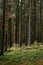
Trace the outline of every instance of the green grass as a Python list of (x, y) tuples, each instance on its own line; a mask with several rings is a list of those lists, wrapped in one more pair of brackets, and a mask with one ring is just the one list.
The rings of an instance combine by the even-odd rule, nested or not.
[[(28, 63), (26, 65), (38, 65), (38, 63), (40, 62), (40, 60), (42, 60), (42, 64), (41, 65), (43, 65), (43, 49), (31, 49), (31, 50), (27, 50), (27, 49), (25, 50), (20, 49), (20, 50), (7, 51), (3, 56), (0, 56), (0, 65), (18, 65), (19, 64), (20, 65), (20, 63)], [(39, 60), (39, 62), (37, 63), (38, 60)], [(24, 65), (25, 65), (25, 64)]]

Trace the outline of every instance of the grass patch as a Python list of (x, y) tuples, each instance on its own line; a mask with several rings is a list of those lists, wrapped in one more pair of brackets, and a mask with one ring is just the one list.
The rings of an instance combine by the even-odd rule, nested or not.
[[(22, 64), (26, 65), (24, 64), (29, 65), (38, 65), (36, 64), (40, 65), (39, 64), (42, 63), (41, 65), (43, 65), (43, 53), (43, 49), (33, 49), (29, 50), (31, 49), (27, 50), (28, 49), (24, 50), (20, 49), (21, 50), (10, 50), (6, 52), (3, 56), (0, 56), (0, 65), (24, 65)], [(41, 63), (39, 63), (39, 62), (40, 62)]]

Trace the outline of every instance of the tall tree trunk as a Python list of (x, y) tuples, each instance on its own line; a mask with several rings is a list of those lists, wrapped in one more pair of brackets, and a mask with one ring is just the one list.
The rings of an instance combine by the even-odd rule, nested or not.
[(16, 34), (15, 38), (15, 42), (18, 43), (19, 43), (19, 0), (17, 0), (16, 12), (16, 29), (15, 36)]
[(9, 18), (9, 44), (11, 48), (13, 44), (12, 33), (12, 18)]
[(30, 33), (31, 29), (31, 26), (30, 28), (31, 24), (31, 11), (32, 5), (32, 1), (30, 1), (29, 13), (29, 20), (28, 27), (29, 25), (28, 30), (28, 47), (30, 45), (31, 41), (31, 35), (30, 37), (31, 31)]
[(33, 44), (36, 39), (36, 0), (33, 0), (32, 3), (32, 15), (31, 13), (32, 17), (31, 26), (31, 36), (32, 34), (31, 40)]
[(41, 26), (42, 36), (41, 40), (43, 44), (43, 0), (41, 0)]
[(28, 44), (29, 46), (32, 42), (33, 44), (36, 39), (36, 35), (35, 37), (36, 33), (36, 0), (30, 0), (30, 4), (29, 13), (29, 21), (28, 26), (29, 24), (28, 31)]
[(20, 4), (19, 8), (20, 6), (19, 11), (20, 11), (19, 18), (20, 16), (19, 25), (19, 44), (21, 48), (22, 42), (22, 26), (21, 28), (22, 22), (22, 0), (21, 0)]
[[(5, 36), (4, 37), (5, 37), (4, 42), (5, 43), (5, 51), (7, 50), (7, 46), (8, 46), (8, 0), (5, 0)], [(6, 40), (7, 39), (7, 40)], [(5, 42), (6, 41), (6, 42)]]
[(36, 38), (37, 42), (41, 42), (42, 37), (41, 26), (41, 0), (37, 0), (39, 1), (36, 1), (37, 8), (36, 6), (37, 9), (36, 10), (37, 14), (36, 12), (37, 15), (36, 20), (37, 25), (36, 23)]
[(3, 0), (3, 17), (2, 28), (2, 43), (0, 55), (3, 55), (4, 53), (4, 39), (5, 27), (5, 0)]

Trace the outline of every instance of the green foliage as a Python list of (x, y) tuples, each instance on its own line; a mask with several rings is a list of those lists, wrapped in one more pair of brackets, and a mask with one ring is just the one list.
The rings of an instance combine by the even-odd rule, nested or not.
[[(2, 56), (0, 56), (0, 64), (4, 65), (5, 64), (11, 65), (9, 64), (15, 65), (21, 62), (24, 63), (22, 62), (26, 63), (25, 62), (29, 64), (27, 65), (34, 65), (35, 62), (39, 59), (43, 59), (43, 50), (35, 49), (36, 50), (32, 49), (34, 50), (20, 50), (12, 51), (8, 52), (8, 51)], [(3, 63), (2, 64), (2, 62), (3, 62)], [(31, 64), (31, 62), (32, 62), (32, 63)]]

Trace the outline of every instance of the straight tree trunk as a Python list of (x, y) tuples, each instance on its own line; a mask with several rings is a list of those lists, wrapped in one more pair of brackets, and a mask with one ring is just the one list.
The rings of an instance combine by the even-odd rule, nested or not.
[(15, 42), (18, 43), (19, 43), (19, 0), (17, 0), (16, 12), (16, 29), (15, 36), (16, 34), (15, 38)]
[(19, 12), (20, 10), (19, 18), (20, 16), (19, 25), (19, 45), (21, 48), (22, 42), (22, 30), (21, 32), (22, 28), (21, 26), (22, 24), (22, 0), (21, 0), (20, 5)]
[(28, 27), (29, 25), (28, 30), (28, 47), (31, 43), (31, 39), (30, 32), (31, 34), (30, 30), (31, 32), (31, 26), (30, 28), (31, 24), (31, 11), (32, 5), (32, 1), (30, 0), (30, 4), (29, 11), (29, 20)]
[(0, 55), (3, 55), (4, 53), (4, 38), (5, 26), (5, 0), (3, 0), (3, 17), (2, 28), (2, 43)]

